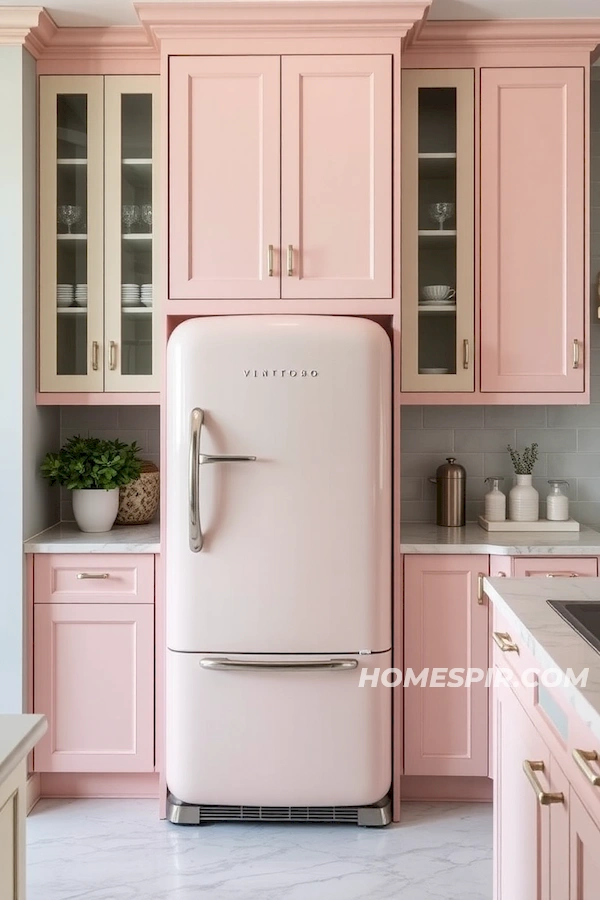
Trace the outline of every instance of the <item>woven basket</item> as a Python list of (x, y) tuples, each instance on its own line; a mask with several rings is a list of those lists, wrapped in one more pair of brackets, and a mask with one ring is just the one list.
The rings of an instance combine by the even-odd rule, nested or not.
[(115, 524), (124, 525), (138, 525), (147, 524), (152, 521), (158, 511), (160, 492), (160, 477), (159, 470), (155, 464), (148, 461), (143, 461), (140, 477), (126, 486), (120, 488), (119, 508)]

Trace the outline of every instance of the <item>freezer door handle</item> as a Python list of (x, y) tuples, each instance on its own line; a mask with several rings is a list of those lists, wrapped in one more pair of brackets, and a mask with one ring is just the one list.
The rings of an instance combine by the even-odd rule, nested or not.
[(191, 415), (189, 461), (189, 545), (192, 552), (198, 552), (202, 550), (204, 542), (200, 520), (199, 497), (199, 466), (213, 463), (228, 462), (239, 462), (256, 461), (256, 456), (218, 455), (200, 454), (200, 439), (204, 416), (203, 410), (199, 408), (193, 408)]
[(302, 672), (309, 671), (339, 671), (355, 669), (358, 665), (358, 661), (354, 659), (295, 661), (286, 662), (282, 661), (273, 662), (267, 661), (247, 661), (213, 657), (200, 659), (200, 666), (205, 669), (218, 670), (255, 671), (259, 670), (272, 671)]

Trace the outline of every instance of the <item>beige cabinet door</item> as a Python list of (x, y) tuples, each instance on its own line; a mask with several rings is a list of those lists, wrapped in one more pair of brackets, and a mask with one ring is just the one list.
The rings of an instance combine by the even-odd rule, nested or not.
[(106, 76), (105, 81), (104, 107), (105, 139), (104, 245), (105, 251), (104, 310), (105, 316), (104, 389), (109, 392), (159, 391), (157, 323), (157, 305), (160, 289), (158, 282), (158, 223), (160, 218), (158, 206), (159, 76)]
[(407, 70), (402, 72), (402, 392), (474, 391), (474, 308), (474, 74), (472, 70)]
[(40, 246), (39, 385), (41, 392), (94, 392), (103, 390), (104, 329), (103, 324), (103, 191), (104, 187), (103, 76), (41, 76), (40, 81)]

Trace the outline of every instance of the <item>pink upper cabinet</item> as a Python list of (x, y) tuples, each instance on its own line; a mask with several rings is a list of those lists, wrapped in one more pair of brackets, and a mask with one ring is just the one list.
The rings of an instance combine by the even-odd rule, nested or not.
[(282, 58), (282, 298), (391, 298), (392, 136), (391, 57), (387, 56), (291, 56)]
[(585, 186), (584, 68), (483, 69), (481, 75), (481, 388), (483, 392), (582, 392), (584, 388), (585, 238), (584, 190)]
[(211, 298), (278, 298), (280, 294), (278, 246), (280, 231), (280, 57), (189, 57), (171, 57), (169, 76), (169, 297), (178, 299)]

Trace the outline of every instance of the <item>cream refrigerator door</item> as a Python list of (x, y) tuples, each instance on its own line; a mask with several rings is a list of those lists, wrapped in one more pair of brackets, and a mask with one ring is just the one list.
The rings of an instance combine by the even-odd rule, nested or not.
[[(167, 364), (167, 639), (169, 648), (184, 651), (340, 653), (389, 649), (391, 642), (391, 352), (388, 337), (376, 323), (356, 318), (307, 316), (247, 316), (194, 319), (177, 326), (169, 341)], [(256, 456), (256, 461), (211, 461), (209, 456)], [(193, 422), (198, 443), (189, 467)]]

